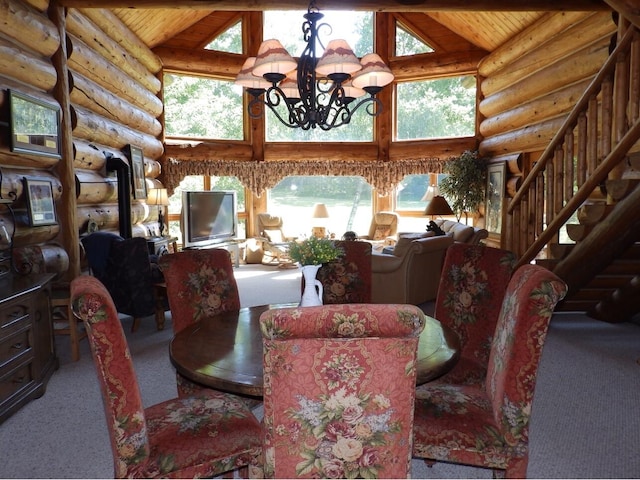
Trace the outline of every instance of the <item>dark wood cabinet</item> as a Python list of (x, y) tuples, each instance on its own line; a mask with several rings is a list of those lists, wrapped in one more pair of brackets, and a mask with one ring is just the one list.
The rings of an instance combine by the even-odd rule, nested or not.
[(43, 395), (48, 381), (58, 365), (55, 349), (49, 303), (50, 284), (53, 274), (24, 275), (6, 275), (0, 279), (0, 424), (29, 401)]

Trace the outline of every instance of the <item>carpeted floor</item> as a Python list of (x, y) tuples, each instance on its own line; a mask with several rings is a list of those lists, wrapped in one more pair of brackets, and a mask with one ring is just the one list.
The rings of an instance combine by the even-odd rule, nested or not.
[[(634, 323), (613, 325), (595, 321), (581, 315), (557, 314), (553, 318), (541, 363), (532, 415), (530, 457), (528, 476), (532, 478), (640, 478), (640, 405), (638, 394), (640, 390), (640, 326)], [(53, 376), (43, 397), (31, 402), (0, 426), (0, 478), (108, 478), (113, 476), (112, 459), (99, 390), (87, 342), (82, 342), (80, 362), (70, 362), (68, 338), (55, 337), (62, 366)], [(168, 357), (168, 346), (171, 336), (170, 316), (167, 312), (167, 328), (163, 331), (156, 331), (153, 317), (144, 320), (138, 332), (130, 334), (131, 318), (122, 317), (137, 372), (145, 406), (176, 396), (174, 372)], [(298, 301), (300, 293), (300, 274), (298, 270), (282, 270), (272, 267), (242, 265), (236, 272), (243, 306)], [(429, 469), (421, 460), (414, 460), (413, 478), (491, 478), (491, 471), (440, 463)]]

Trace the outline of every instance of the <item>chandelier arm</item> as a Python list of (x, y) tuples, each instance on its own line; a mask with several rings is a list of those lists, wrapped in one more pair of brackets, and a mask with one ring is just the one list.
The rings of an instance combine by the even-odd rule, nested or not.
[(352, 114), (360, 108), (361, 106), (366, 105), (366, 112), (373, 117), (377, 117), (382, 111), (383, 104), (379, 99), (373, 96), (370, 96), (358, 102), (351, 110)]

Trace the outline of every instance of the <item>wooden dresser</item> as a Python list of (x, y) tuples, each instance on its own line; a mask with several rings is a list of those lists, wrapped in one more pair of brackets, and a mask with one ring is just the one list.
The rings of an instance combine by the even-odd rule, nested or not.
[(0, 278), (0, 424), (29, 401), (44, 394), (47, 382), (58, 365), (55, 349), (49, 303), (50, 283), (55, 274), (13, 275), (9, 274)]

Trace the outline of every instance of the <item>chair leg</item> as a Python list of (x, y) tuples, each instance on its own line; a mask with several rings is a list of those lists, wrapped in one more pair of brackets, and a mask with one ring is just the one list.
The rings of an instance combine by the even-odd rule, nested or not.
[(432, 468), (437, 462), (434, 460), (428, 459), (424, 459), (424, 463), (425, 463), (427, 467)]
[(131, 332), (134, 333), (138, 330), (140, 323), (140, 319), (139, 317), (135, 317), (134, 319), (133, 317), (133, 324), (132, 322)]

